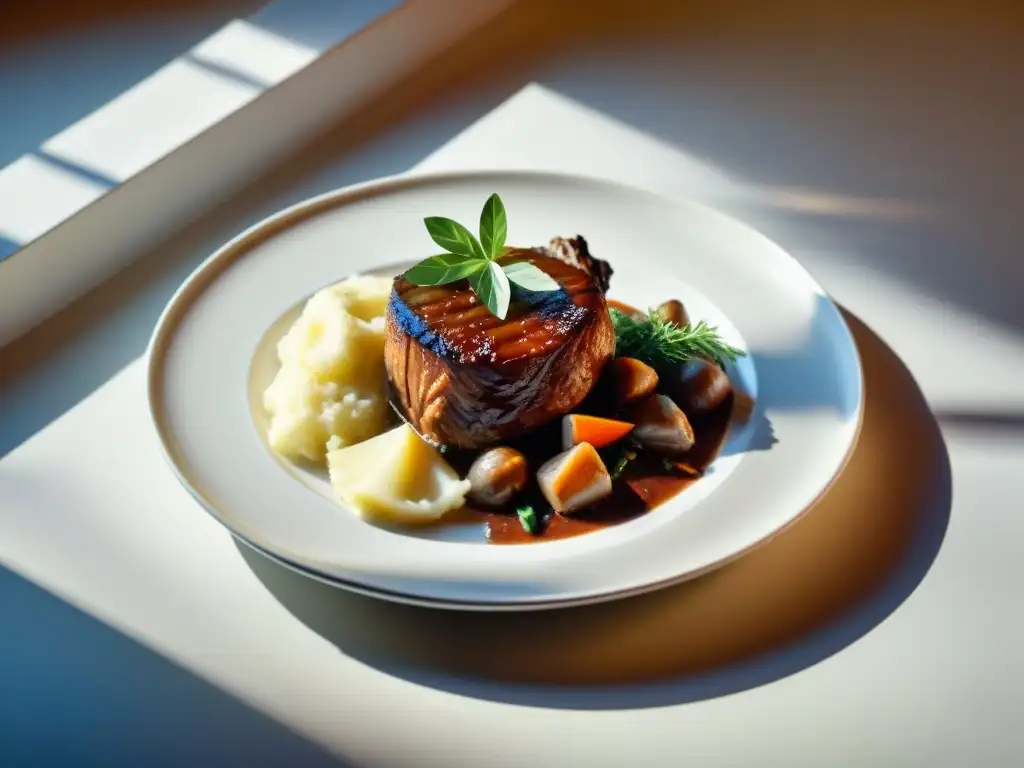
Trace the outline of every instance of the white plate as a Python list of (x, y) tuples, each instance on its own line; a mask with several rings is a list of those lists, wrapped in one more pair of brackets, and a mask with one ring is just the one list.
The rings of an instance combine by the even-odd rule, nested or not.
[[(193, 273), (175, 295), (157, 324), (149, 351), (149, 397), (153, 419), (171, 466), (196, 499), (237, 537), (286, 564), (335, 584), (391, 599), (460, 608), (515, 609), (551, 607), (623, 597), (690, 578), (725, 563), (773, 535), (811, 506), (839, 473), (856, 440), (862, 409), (862, 375), (855, 344), (839, 312), (805, 270), (780, 248), (750, 228), (709, 209), (606, 182), (540, 173), (478, 172), (389, 179), (330, 193), (280, 212), (223, 247)], [(571, 539), (518, 546), (486, 545), (478, 527), (453, 527), (426, 534), (386, 529), (364, 522), (333, 502), (323, 473), (298, 470), (273, 455), (265, 444), (258, 396), (275, 372), (274, 345), (305, 299), (317, 290), (352, 274), (379, 271), (394, 274), (432, 250), (421, 219), (437, 214), (473, 223), (485, 198), (497, 190), (508, 208), (510, 244), (544, 244), (553, 236), (583, 234), (594, 253), (614, 266), (610, 296), (642, 307), (679, 297), (693, 316), (719, 326), (727, 341), (750, 352), (729, 374), (758, 404), (750, 422), (732, 425), (723, 453), (705, 478), (669, 502), (630, 522)]]

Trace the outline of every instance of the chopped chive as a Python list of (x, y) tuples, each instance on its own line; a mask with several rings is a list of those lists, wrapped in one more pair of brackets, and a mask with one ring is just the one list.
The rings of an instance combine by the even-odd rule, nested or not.
[(517, 508), (517, 515), (522, 526), (525, 531), (530, 534), (537, 534), (539, 527), (539, 521), (536, 513), (532, 505), (525, 505)]

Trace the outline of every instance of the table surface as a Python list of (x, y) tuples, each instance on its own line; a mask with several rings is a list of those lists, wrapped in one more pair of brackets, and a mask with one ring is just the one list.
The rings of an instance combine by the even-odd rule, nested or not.
[[(48, 323), (2, 353), (0, 458), (0, 757), (171, 765), (198, 757), (265, 764), (439, 765), (1009, 765), (1024, 762), (1024, 735), (1018, 724), (1024, 678), (1024, 622), (1020, 612), (1024, 426), (1024, 263), (1018, 258), (1017, 207), (1024, 194), (1020, 71), (1024, 71), (1020, 13), (974, 10), (961, 16), (869, 2), (840, 12), (788, 1), (759, 17), (726, 4), (699, 11), (652, 4), (649, 13), (617, 15), (601, 3), (570, 32), (556, 22), (528, 41), (502, 42), (502, 64), (450, 81), (428, 74), (354, 131), (341, 128)], [(541, 168), (593, 174), (716, 205), (762, 229), (804, 263), (848, 313), (866, 368), (865, 432), (844, 478), (802, 522), (756, 554), (692, 584), (622, 603), (531, 617), (470, 616), (383, 604), (306, 581), (240, 548), (176, 483), (160, 455), (146, 411), (142, 354), (156, 316), (182, 278), (220, 242), (283, 205), (346, 184), (392, 173), (475, 167)], [(492, 647), (520, 648), (525, 640), (545, 645), (548, 656), (495, 668)]]

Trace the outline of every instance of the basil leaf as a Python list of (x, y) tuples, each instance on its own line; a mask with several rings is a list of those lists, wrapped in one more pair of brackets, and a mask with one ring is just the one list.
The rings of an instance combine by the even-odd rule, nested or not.
[(492, 259), (496, 258), (501, 252), (504, 247), (507, 235), (507, 218), (505, 209), (502, 200), (495, 192), (486, 201), (481, 214), (479, 231), (480, 235), (480, 241), (486, 254)]
[(403, 277), (411, 283), (421, 286), (435, 286), (442, 285), (466, 278), (484, 267), (487, 263), (478, 259), (450, 253), (434, 255), (422, 261), (407, 270)]
[(553, 278), (529, 261), (522, 261), (504, 265), (503, 270), (510, 281), (523, 288), (530, 291), (552, 291), (557, 290), (561, 287)]
[(456, 221), (443, 217), (429, 217), (424, 220), (427, 230), (434, 242), (452, 253), (478, 259), (486, 259), (487, 255), (477, 239), (470, 231)]
[(510, 299), (511, 289), (507, 278), (501, 267), (496, 262), (488, 262), (485, 267), (469, 277), (470, 284), (477, 295), (494, 315), (503, 320), (507, 314)]

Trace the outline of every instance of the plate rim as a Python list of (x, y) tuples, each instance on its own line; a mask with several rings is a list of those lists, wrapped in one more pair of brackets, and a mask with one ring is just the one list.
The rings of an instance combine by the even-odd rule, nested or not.
[[(300, 200), (255, 222), (212, 251), (185, 278), (169, 298), (156, 321), (145, 350), (147, 411), (163, 456), (180, 485), (219, 524), (245, 546), (285, 568), (336, 587), (388, 601), (430, 608), (476, 611), (534, 611), (608, 602), (658, 590), (695, 579), (721, 568), (763, 546), (804, 518), (832, 488), (848, 465), (859, 442), (865, 410), (865, 377), (859, 347), (839, 305), (798, 259), (774, 240), (744, 221), (691, 198), (672, 196), (601, 176), (553, 171), (479, 168), (481, 169), (404, 173), (385, 176), (334, 189)], [(219, 262), (221, 273), (261, 242), (317, 213), (322, 208), (328, 209), (413, 186), (476, 181), (501, 176), (519, 181), (556, 182), (598, 186), (674, 204), (687, 205), (744, 229), (784, 254), (833, 311), (852, 352), (857, 374), (856, 420), (844, 456), (813, 499), (787, 521), (745, 547), (698, 568), (667, 578), (635, 586), (562, 598), (518, 597), (508, 601), (468, 600), (429, 597), (356, 583), (292, 561), (261, 546), (230, 525), (191, 483), (173, 457), (158, 408), (161, 362), (157, 351), (172, 338), (176, 314), (184, 315), (193, 302), (180, 301), (193, 288), (193, 283)]]

